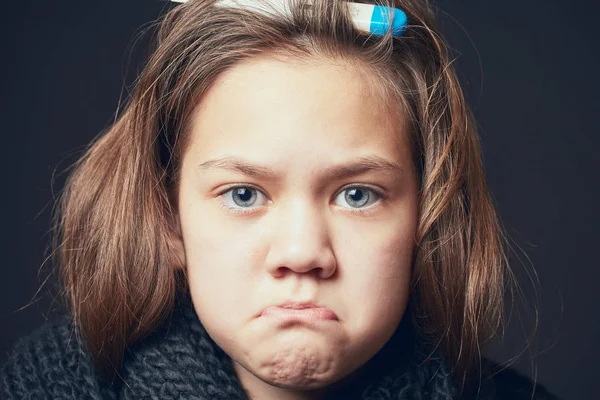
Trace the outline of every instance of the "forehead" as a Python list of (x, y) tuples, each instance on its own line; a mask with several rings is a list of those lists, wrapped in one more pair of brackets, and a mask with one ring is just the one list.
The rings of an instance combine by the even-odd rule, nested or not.
[(302, 60), (291, 60), (268, 58), (255, 58), (238, 64), (222, 74), (202, 99), (196, 109), (190, 125), (190, 146), (197, 157), (221, 156), (233, 153), (251, 153), (274, 157), (279, 154), (283, 157), (289, 152), (336, 156), (330, 151), (354, 153), (366, 152), (387, 153), (397, 159), (397, 150), (405, 148), (406, 141), (403, 122), (389, 114), (387, 101), (375, 87), (373, 77), (368, 75), (368, 70), (351, 64), (320, 59)]

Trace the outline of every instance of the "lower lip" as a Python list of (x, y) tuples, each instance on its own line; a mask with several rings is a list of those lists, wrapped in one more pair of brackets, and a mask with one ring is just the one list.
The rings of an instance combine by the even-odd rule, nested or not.
[(323, 321), (326, 320), (337, 320), (337, 317), (334, 312), (327, 308), (315, 307), (301, 309), (297, 309), (280, 307), (269, 307), (262, 312), (261, 316), (266, 316), (279, 318), (289, 320)]

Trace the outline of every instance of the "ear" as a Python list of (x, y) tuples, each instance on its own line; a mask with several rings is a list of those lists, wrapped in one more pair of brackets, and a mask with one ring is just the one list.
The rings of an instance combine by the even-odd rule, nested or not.
[(185, 251), (179, 216), (176, 212), (169, 220), (169, 243), (171, 248), (171, 252), (173, 261), (173, 267), (179, 270), (185, 269), (186, 264)]

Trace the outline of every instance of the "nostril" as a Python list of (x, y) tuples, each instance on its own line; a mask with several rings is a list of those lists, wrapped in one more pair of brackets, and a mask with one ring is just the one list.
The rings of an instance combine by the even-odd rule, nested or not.
[(313, 267), (299, 268), (297, 267), (279, 266), (273, 273), (274, 276), (280, 278), (292, 274), (299, 274), (309, 276), (316, 278), (321, 278), (324, 272), (324, 268), (318, 267)]

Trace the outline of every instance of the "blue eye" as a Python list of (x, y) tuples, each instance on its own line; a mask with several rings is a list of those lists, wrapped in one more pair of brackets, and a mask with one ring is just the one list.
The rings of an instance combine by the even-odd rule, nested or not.
[[(237, 213), (241, 213), (252, 212), (254, 208), (260, 207), (268, 204), (269, 200), (263, 192), (252, 186), (244, 185), (240, 185), (232, 187), (220, 195), (223, 199), (223, 206), (228, 209)], [(371, 210), (371, 206), (383, 197), (378, 191), (365, 186), (349, 186), (337, 194), (334, 200), (334, 203), (356, 211), (364, 211)]]
[(257, 205), (256, 203), (258, 199), (262, 199), (263, 204), (257, 204), (258, 206), (266, 204), (266, 196), (261, 192), (255, 188), (248, 186), (237, 186), (230, 189), (222, 194), (225, 200), (225, 205), (230, 208), (249, 208)]
[(370, 205), (379, 200), (380, 196), (377, 192), (369, 188), (361, 186), (355, 186), (344, 189), (336, 196), (335, 201), (337, 203), (342, 200), (352, 208), (363, 208), (367, 205)]

